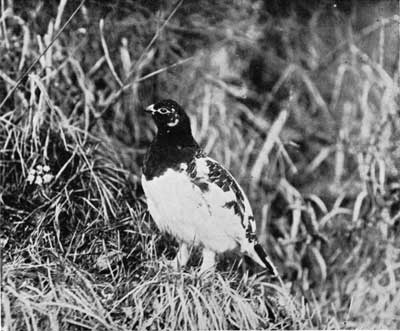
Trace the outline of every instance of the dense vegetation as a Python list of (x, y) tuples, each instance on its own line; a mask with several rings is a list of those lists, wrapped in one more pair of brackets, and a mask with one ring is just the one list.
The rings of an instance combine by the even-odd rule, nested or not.
[[(244, 329), (275, 328), (400, 328), (400, 300), (399, 119), (400, 25), (398, 1), (309, 4), (312, 2), (246, 1), (182, 1), (178, 3), (138, 1), (87, 1), (82, 5), (76, 1), (5, 1), (1, 1), (0, 37), (0, 185), (2, 273), (1, 288), (1, 325), (4, 330)], [(154, 125), (142, 112), (144, 106), (167, 96), (184, 104), (192, 120), (194, 134), (206, 152), (229, 168), (248, 193), (257, 218), (260, 241), (278, 267), (286, 286), (281, 287), (250, 262), (234, 254), (220, 257), (217, 273), (198, 274), (199, 253), (195, 250), (189, 267), (179, 272), (170, 271), (165, 262), (177, 249), (173, 238), (159, 232), (148, 215), (140, 183), (140, 169), (144, 154), (154, 134)]]

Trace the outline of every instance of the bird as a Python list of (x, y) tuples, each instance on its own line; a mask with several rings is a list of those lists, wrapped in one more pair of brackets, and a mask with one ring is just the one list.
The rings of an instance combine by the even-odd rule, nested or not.
[(272, 277), (276, 277), (278, 273), (276, 268), (257, 240), (256, 231), (256, 224), (249, 201), (243, 190), (230, 172), (218, 162), (206, 155), (192, 135), (190, 119), (184, 109), (174, 100), (166, 99), (150, 105), (144, 110), (150, 113), (157, 127), (157, 132), (144, 158), (141, 182), (146, 199), (149, 213), (160, 230), (169, 233), (176, 238), (179, 243), (178, 253), (174, 259), (168, 262), (177, 270), (186, 265), (190, 256), (189, 248), (193, 245), (202, 247), (202, 262), (199, 273), (215, 269), (216, 263), (216, 255), (225, 252), (238, 249), (268, 271)]

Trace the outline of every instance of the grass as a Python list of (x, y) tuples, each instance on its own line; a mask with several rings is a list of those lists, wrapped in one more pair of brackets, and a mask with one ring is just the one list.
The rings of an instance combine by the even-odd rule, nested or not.
[[(213, 4), (205, 1), (152, 5), (140, 1), (103, 4), (89, 0), (77, 11), (77, 2), (3, 1), (0, 23), (0, 182), (2, 275), (1, 296), (1, 327), (6, 330), (33, 330), (220, 329), (288, 329), (399, 328), (399, 186), (398, 181), (399, 19), (397, 2), (387, 2), (379, 14), (373, 15), (374, 5), (366, 9), (360, 3), (347, 12), (325, 5), (272, 15), (262, 2), (250, 3), (223, 1)], [(144, 106), (164, 97), (178, 99), (189, 111), (195, 136), (207, 152), (230, 169), (249, 195), (258, 222), (259, 238), (283, 276), (285, 290), (250, 263), (232, 255), (221, 256), (217, 272), (198, 275), (199, 253), (195, 250), (188, 268), (174, 273), (164, 263), (177, 250), (173, 238), (159, 232), (147, 213), (140, 181), (140, 167), (146, 150), (154, 134), (154, 126), (141, 110)]]

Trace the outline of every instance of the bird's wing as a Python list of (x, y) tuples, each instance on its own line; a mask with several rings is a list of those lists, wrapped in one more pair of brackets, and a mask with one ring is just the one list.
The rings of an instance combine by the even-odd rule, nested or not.
[(186, 170), (192, 182), (200, 188), (208, 204), (212, 204), (213, 208), (224, 208), (231, 209), (235, 215), (239, 217), (243, 231), (249, 243), (256, 242), (256, 225), (251, 207), (247, 198), (240, 186), (230, 173), (221, 165), (216, 161), (211, 158), (200, 153), (198, 153), (194, 159), (189, 163)]

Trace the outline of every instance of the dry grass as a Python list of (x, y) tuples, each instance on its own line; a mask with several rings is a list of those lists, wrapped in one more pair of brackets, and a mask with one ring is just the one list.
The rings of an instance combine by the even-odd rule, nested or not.
[[(3, 1), (0, 22), (0, 179), (2, 275), (1, 325), (4, 330), (118, 330), (135, 329), (384, 328), (399, 328), (400, 259), (399, 234), (399, 67), (399, 19), (388, 1), (385, 16), (359, 27), (359, 20), (364, 10), (361, 5), (351, 15), (323, 6), (309, 11), (309, 15), (270, 16), (261, 2), (222, 1), (212, 6), (207, 0), (154, 8), (142, 1), (104, 4), (89, 1), (76, 11), (79, 3), (64, 1), (44, 5), (44, 1)], [(176, 247), (173, 239), (159, 233), (148, 217), (139, 178), (143, 156), (155, 129), (141, 111), (143, 106), (163, 97), (175, 98), (187, 108), (193, 123), (194, 134), (207, 152), (231, 169), (248, 193), (258, 220), (259, 238), (277, 264), (290, 294), (232, 255), (221, 257), (218, 273), (197, 275), (198, 253), (194, 254), (190, 267), (176, 274), (165, 266), (165, 256), (172, 256)]]

